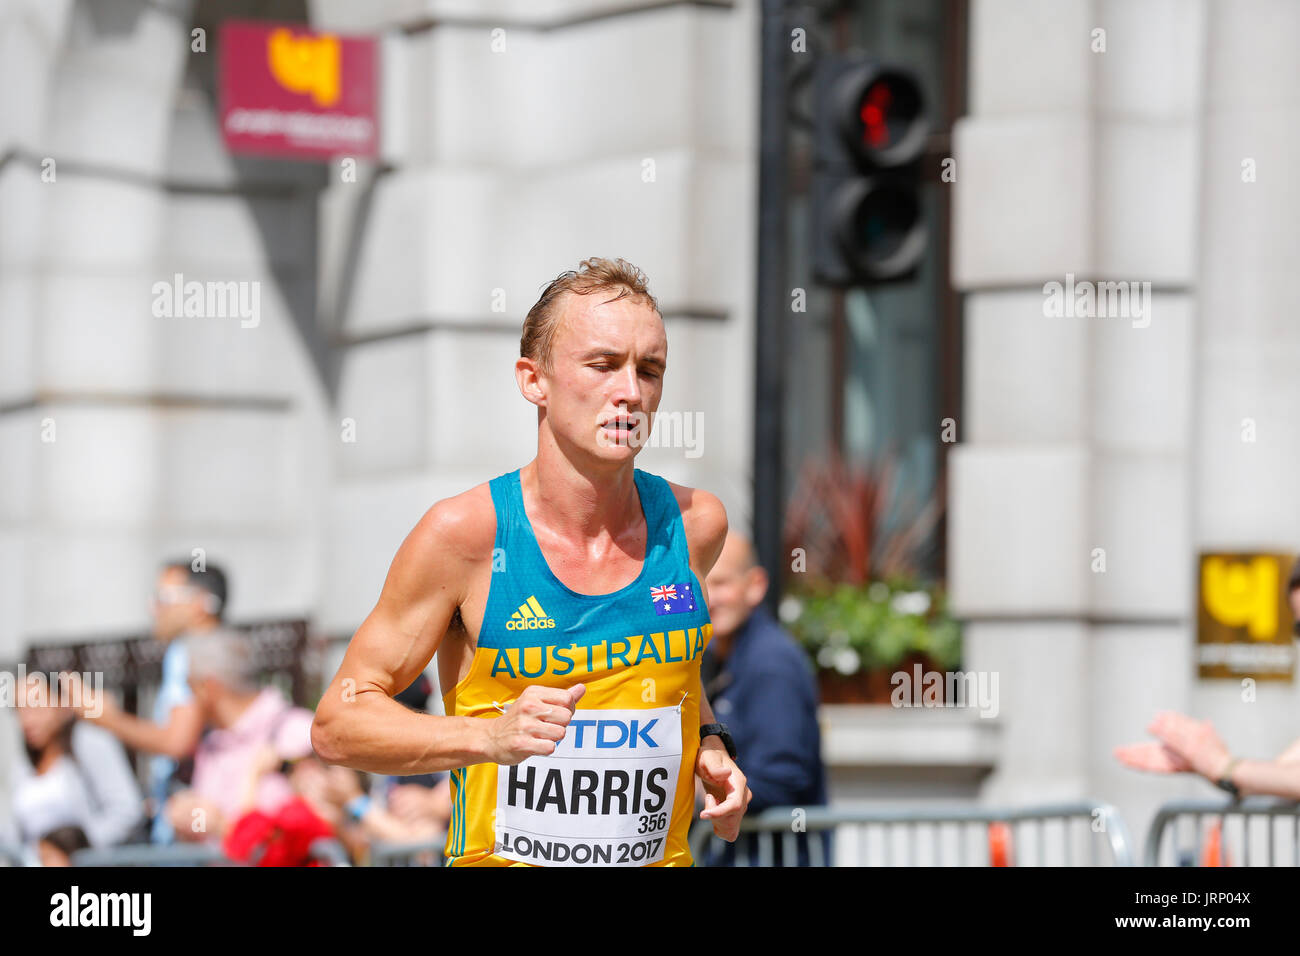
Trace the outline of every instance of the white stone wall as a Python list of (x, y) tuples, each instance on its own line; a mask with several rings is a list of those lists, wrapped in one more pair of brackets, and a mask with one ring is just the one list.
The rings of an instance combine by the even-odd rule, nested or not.
[[(201, 549), (232, 576), (230, 612), (235, 619), (313, 615), (322, 583), (324, 491), (330, 481), (322, 390), (293, 325), (285, 294), (300, 295), (315, 283), (314, 194), (309, 190), (284, 198), (261, 195), (256, 175), (238, 174), (219, 148), (211, 105), (181, 85), (190, 51), (189, 3), (105, 4), (12, 0), (0, 5), (0, 210), (0, 599), (0, 660), (14, 660), (29, 643), (144, 632), (148, 625), (148, 599), (159, 561)], [(188, 280), (258, 283), (261, 322), (246, 329), (237, 317), (161, 317), (153, 314), (154, 286), (179, 272)], [(0, 712), (0, 781), (4, 781), (17, 739), (12, 715)]]
[[(1110, 756), (1113, 746), (1139, 740), (1155, 711), (1172, 707), (1216, 722), (1234, 753), (1270, 757), (1296, 736), (1296, 686), (1261, 686), (1257, 703), (1242, 704), (1238, 685), (1195, 679), (1195, 553), (1207, 548), (1296, 550), (1300, 541), (1292, 478), (1300, 466), (1299, 389), (1294, 372), (1300, 335), (1287, 317), (1294, 292), (1286, 274), (1295, 261), (1296, 153), (1297, 68), (1284, 39), (1300, 26), (1300, 8), (1284, 2), (1215, 3), (1166, 0), (976, 0), (971, 7), (970, 110), (954, 132), (958, 175), (955, 200), (954, 281), (966, 293), (965, 420), (953, 461), (951, 579), (956, 610), (967, 618), (967, 666), (1001, 671), (1004, 751), (984, 791), (990, 802), (1029, 803), (1052, 795), (1103, 799), (1117, 804), (1140, 840), (1156, 805), (1175, 796), (1213, 797), (1218, 792), (1192, 778), (1147, 776), (1123, 769)], [(1149, 281), (1154, 291), (1149, 326), (1120, 317), (1050, 318), (1043, 313), (1043, 285), (1068, 273), (1079, 279)], [(1241, 419), (1258, 421), (1258, 443), (1241, 442)], [(1258, 182), (1242, 183), (1241, 161), (1257, 159)], [(1106, 573), (1091, 570), (1094, 548), (1105, 548)], [(1106, 52), (1091, 50), (1095, 28), (1105, 29)]]

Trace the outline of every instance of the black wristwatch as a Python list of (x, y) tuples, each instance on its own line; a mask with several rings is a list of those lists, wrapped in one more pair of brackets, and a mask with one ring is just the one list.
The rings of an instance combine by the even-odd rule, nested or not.
[(1231, 773), (1241, 758), (1234, 758), (1227, 765), (1221, 778), (1215, 781), (1215, 785), (1228, 793), (1235, 799), (1240, 799), (1240, 792), (1238, 787), (1231, 778)]
[(711, 723), (700, 726), (700, 737), (701, 743), (706, 736), (715, 735), (720, 737), (731, 759), (736, 759), (737, 753), (733, 740), (725, 724), (719, 723)]

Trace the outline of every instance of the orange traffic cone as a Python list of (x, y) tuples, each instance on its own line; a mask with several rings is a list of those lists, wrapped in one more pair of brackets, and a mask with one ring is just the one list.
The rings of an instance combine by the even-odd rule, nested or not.
[(1205, 867), (1223, 867), (1230, 866), (1226, 851), (1223, 845), (1221, 820), (1214, 820), (1210, 824), (1201, 864)]
[(991, 866), (1000, 867), (1012, 866), (1012, 836), (1010, 827), (1006, 823), (994, 822), (988, 825), (989, 857)]

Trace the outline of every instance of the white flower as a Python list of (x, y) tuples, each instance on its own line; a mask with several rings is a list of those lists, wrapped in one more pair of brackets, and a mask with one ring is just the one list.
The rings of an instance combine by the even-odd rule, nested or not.
[(843, 675), (853, 674), (859, 669), (861, 662), (859, 654), (853, 648), (842, 648), (834, 651), (833, 667)]
[(835, 658), (837, 652), (835, 648), (828, 646), (824, 646), (816, 653), (818, 665), (824, 668), (830, 668), (834, 666)]
[(792, 623), (797, 620), (801, 615), (803, 608), (802, 602), (796, 597), (792, 596), (787, 596), (780, 601), (778, 608), (778, 613), (781, 620), (788, 624)]
[(896, 614), (923, 615), (929, 610), (931, 602), (930, 596), (924, 591), (903, 592), (895, 596), (891, 602), (891, 608)]

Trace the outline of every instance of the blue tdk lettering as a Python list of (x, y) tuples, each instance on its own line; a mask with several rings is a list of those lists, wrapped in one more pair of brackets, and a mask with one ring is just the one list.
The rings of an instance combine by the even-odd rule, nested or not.
[[(598, 749), (613, 748), (621, 747), (627, 742), (629, 735), (628, 727), (620, 721), (614, 720), (602, 720), (597, 722), (597, 740), (596, 745)], [(605, 729), (616, 728), (619, 733), (618, 739), (612, 741), (607, 739), (605, 735)]]
[(619, 720), (579, 721), (572, 722), (577, 728), (575, 736), (575, 747), (581, 748), (584, 729), (594, 724), (596, 728), (596, 739), (595, 746), (599, 749), (608, 749), (624, 747), (635, 749), (638, 745), (638, 739), (644, 746), (654, 749), (660, 746), (650, 735), (659, 718), (653, 718), (643, 726), (634, 718), (629, 724)]
[(632, 748), (636, 746), (636, 738), (639, 737), (647, 745), (652, 748), (658, 748), (657, 743), (647, 735), (657, 722), (659, 718), (653, 718), (650, 722), (638, 731), (636, 719), (632, 722), (633, 734)]

